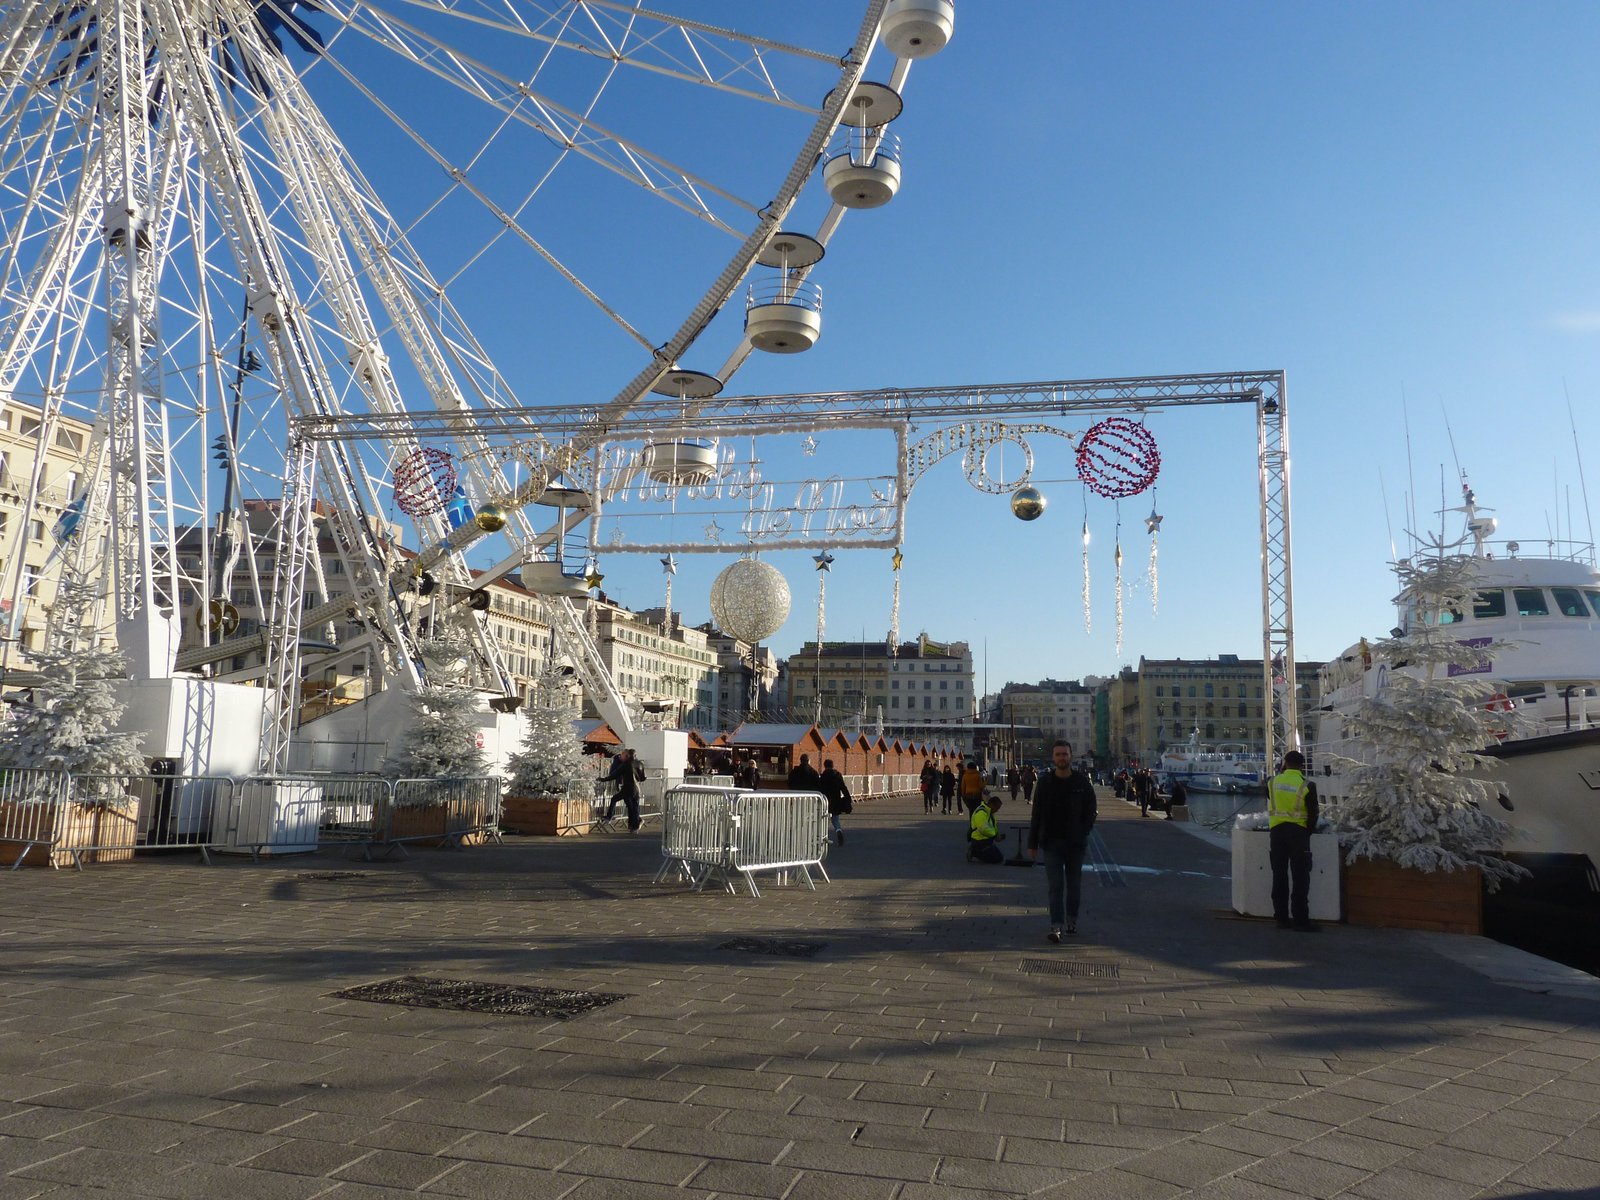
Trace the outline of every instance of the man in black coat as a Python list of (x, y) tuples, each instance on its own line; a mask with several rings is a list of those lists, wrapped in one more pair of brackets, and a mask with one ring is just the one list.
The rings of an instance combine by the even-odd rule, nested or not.
[(819, 777), (818, 789), (827, 799), (833, 833), (839, 846), (843, 846), (845, 839), (840, 819), (841, 815), (853, 811), (853, 800), (844, 777), (835, 767), (833, 760), (824, 760), (824, 768)]
[(787, 782), (788, 789), (794, 791), (820, 791), (821, 776), (810, 763), (808, 754), (802, 752), (798, 764), (788, 773)]
[(613, 783), (616, 789), (606, 809), (605, 820), (612, 821), (619, 799), (624, 803), (627, 814), (627, 822), (630, 832), (637, 832), (641, 824), (639, 783), (646, 777), (643, 768), (638, 762), (634, 751), (625, 748), (617, 754), (606, 777), (607, 782)]
[(1088, 842), (1097, 814), (1097, 802), (1092, 783), (1072, 766), (1072, 746), (1063, 740), (1055, 742), (1052, 752), (1053, 770), (1040, 776), (1034, 794), (1028, 845), (1030, 858), (1035, 858), (1042, 849), (1047, 882), (1050, 929), (1047, 940), (1059, 944), (1064, 933), (1075, 933), (1081, 898), (1081, 870)]

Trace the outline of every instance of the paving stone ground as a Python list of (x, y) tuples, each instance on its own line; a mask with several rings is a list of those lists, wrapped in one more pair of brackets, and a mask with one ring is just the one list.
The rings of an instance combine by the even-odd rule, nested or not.
[[(1313, 937), (1230, 916), (1226, 852), (1106, 798), (1101, 803), (1104, 870), (1087, 880), (1080, 936), (1059, 947), (1046, 945), (1041, 877), (1026, 869), (966, 865), (959, 818), (923, 816), (918, 799), (860, 805), (819, 889), (765, 887), (760, 899), (652, 883), (660, 843), (645, 835), (536, 840), (367, 865), (330, 856), (203, 867), (191, 856), (0, 878), (0, 1200), (82, 1197), (381, 1200), (410, 1195), (589, 1200), (712, 1196), (842, 1200), (1011, 1197), (1400, 1198), (1600, 1196), (1600, 1002), (1503, 986), (1413, 934), (1332, 927)], [(626, 1000), (566, 1021), (401, 1007), (335, 998), (335, 990), (409, 974), (625, 994)], [(785, 958), (719, 949), (734, 936), (825, 942), (814, 959)], [(1103, 974), (1036, 973), (1037, 962)]]

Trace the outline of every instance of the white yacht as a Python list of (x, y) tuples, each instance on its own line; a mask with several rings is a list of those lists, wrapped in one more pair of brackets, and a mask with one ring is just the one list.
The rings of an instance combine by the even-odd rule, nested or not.
[(1169, 787), (1180, 780), (1188, 790), (1233, 793), (1253, 791), (1261, 788), (1266, 778), (1266, 766), (1263, 754), (1241, 743), (1202, 744), (1196, 727), (1185, 745), (1168, 747), (1160, 756), (1158, 770)]
[[(1491, 541), (1497, 522), (1479, 513), (1472, 490), (1463, 484), (1465, 533), (1456, 546), (1473, 557), (1478, 587), (1471, 610), (1444, 614), (1464, 642), (1483, 648), (1488, 665), (1479, 671), (1449, 670), (1487, 680), (1494, 688), (1484, 707), (1507, 716), (1503, 734), (1488, 738), (1482, 752), (1497, 760), (1488, 775), (1502, 782), (1499, 814), (1517, 831), (1509, 855), (1547, 881), (1559, 877), (1569, 892), (1575, 884), (1590, 904), (1600, 901), (1600, 678), (1600, 580), (1593, 545), (1542, 541), (1543, 555), (1527, 555), (1517, 543)], [(1374, 662), (1364, 638), (1320, 671), (1320, 713), (1310, 762), (1320, 797), (1335, 805), (1346, 792), (1336, 756), (1366, 762), (1363, 746), (1348, 735), (1346, 718), (1363, 698), (1382, 696), (1390, 672), (1409, 668)], [(1401, 605), (1396, 636), (1420, 618)]]

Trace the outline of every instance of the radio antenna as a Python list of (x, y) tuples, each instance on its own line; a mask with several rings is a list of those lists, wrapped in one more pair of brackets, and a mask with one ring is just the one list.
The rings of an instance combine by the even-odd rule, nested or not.
[(1384, 507), (1386, 526), (1390, 546), (1391, 560), (1398, 560), (1398, 555), (1393, 534), (1392, 524), (1384, 479), (1383, 469), (1380, 464), (1378, 469), (1380, 488), (1380, 493)]
[(1577, 437), (1570, 392), (1565, 379), (1563, 379), (1563, 386), (1566, 398), (1570, 427), (1580, 480), (1580, 486), (1590, 545), (1590, 561), (1594, 562), (1595, 548), (1595, 538), (1593, 520), (1586, 485), (1580, 444)]
[[(1407, 454), (1409, 510), (1407, 514), (1408, 522), (1408, 529), (1414, 531), (1417, 527), (1415, 507), (1416, 499), (1416, 489), (1414, 475), (1414, 462), (1412, 453), (1411, 434), (1409, 426), (1409, 407), (1404, 384), (1402, 382), (1402, 408)], [(1411, 537), (1416, 538), (1414, 532)]]

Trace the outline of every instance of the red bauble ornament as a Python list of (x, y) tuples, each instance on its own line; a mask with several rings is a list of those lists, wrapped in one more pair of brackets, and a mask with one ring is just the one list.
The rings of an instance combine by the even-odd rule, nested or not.
[(419, 447), (405, 456), (395, 470), (393, 484), (397, 506), (407, 515), (415, 518), (429, 515), (442, 511), (454, 493), (457, 482), (457, 473), (450, 453), (436, 448)]
[(1098, 423), (1086, 432), (1079, 444), (1076, 463), (1080, 480), (1092, 491), (1101, 497), (1118, 499), (1134, 496), (1150, 487), (1156, 481), (1162, 460), (1154, 436), (1144, 424), (1114, 416)]

